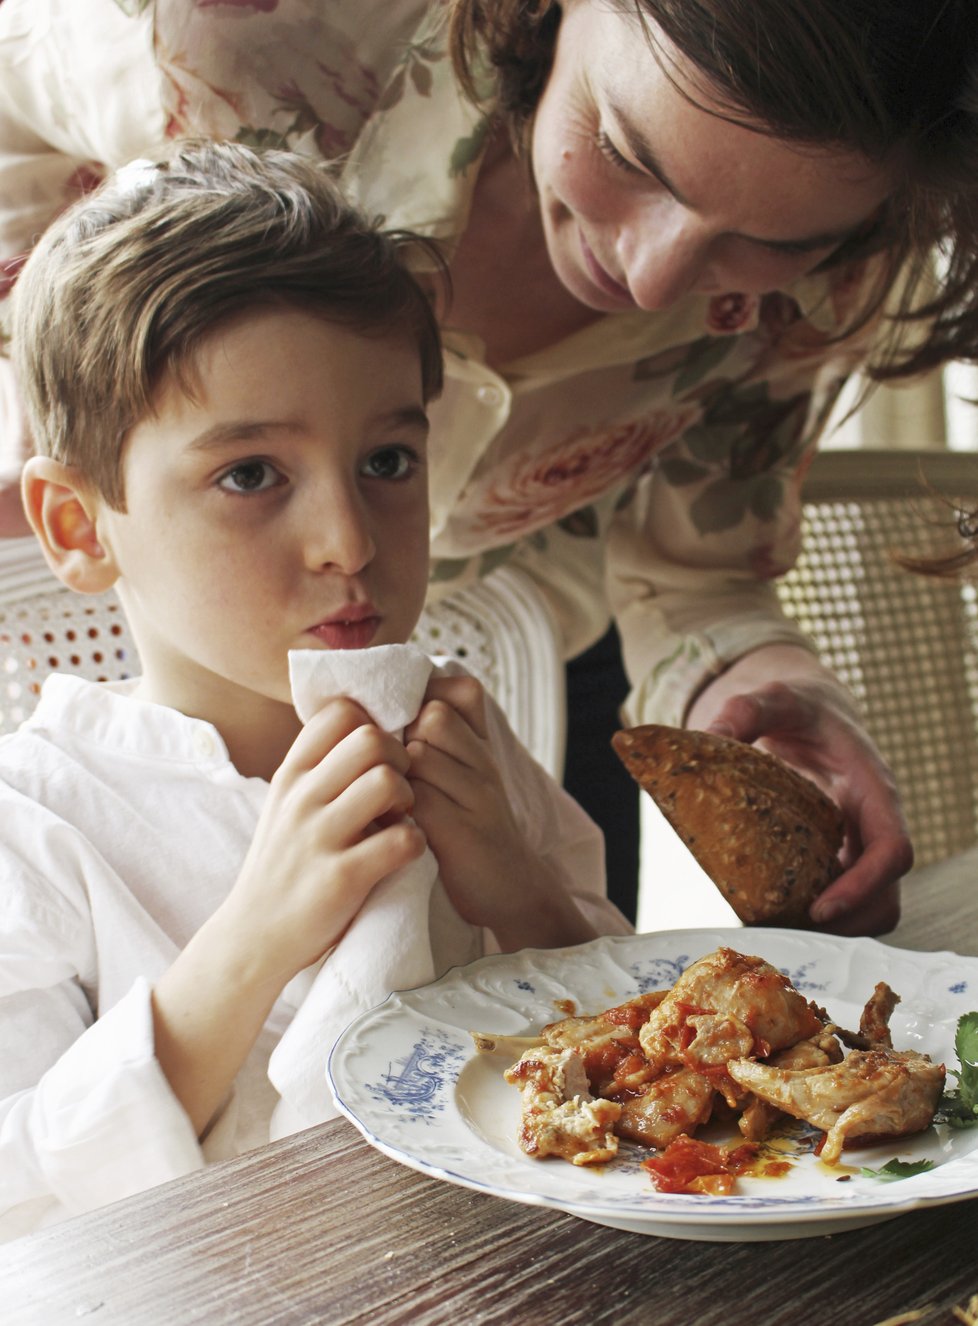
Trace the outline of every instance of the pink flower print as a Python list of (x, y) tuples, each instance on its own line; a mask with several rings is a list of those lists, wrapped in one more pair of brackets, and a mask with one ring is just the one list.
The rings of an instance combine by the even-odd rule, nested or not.
[(733, 292), (713, 297), (710, 301), (707, 317), (707, 328), (712, 334), (727, 335), (735, 334), (754, 322), (759, 306), (759, 296)]
[(539, 454), (515, 456), (504, 473), (491, 480), (476, 505), (473, 527), (504, 540), (548, 525), (613, 488), (618, 482), (639, 470), (654, 452), (670, 442), (699, 417), (698, 409), (672, 412), (659, 411), (646, 418), (630, 421), (596, 432), (579, 431)]

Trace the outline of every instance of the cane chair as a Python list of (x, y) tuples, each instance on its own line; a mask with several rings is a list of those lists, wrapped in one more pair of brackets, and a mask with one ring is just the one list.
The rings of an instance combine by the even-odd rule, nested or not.
[(804, 550), (794, 569), (777, 583), (782, 605), (812, 639), (822, 658), (858, 697), (868, 729), (893, 770), (901, 792), (919, 865), (954, 854), (978, 840), (978, 596), (975, 583), (942, 581), (902, 569), (892, 555), (926, 558), (959, 551), (968, 544), (958, 529), (957, 512), (978, 509), (978, 459), (958, 452), (827, 451), (817, 457), (804, 481)]
[(92, 680), (121, 680), (138, 672), (138, 658), (122, 611), (114, 592), (98, 596), (81, 596), (68, 591), (50, 572), (33, 537), (0, 540), (0, 735), (14, 730), (34, 710), (45, 676), (57, 670)]
[[(547, 607), (531, 582), (520, 572), (502, 566), (484, 581), (427, 608), (412, 639), (429, 654), (454, 657), (476, 675), (501, 705), (514, 730), (538, 761), (559, 779), (563, 764), (565, 721), (565, 688), (556, 628)], [(55, 670), (98, 681), (120, 680), (139, 673), (138, 655), (115, 591), (99, 596), (81, 596), (66, 590), (50, 572), (33, 538), (0, 540), (0, 735), (13, 730), (34, 710), (44, 678)]]

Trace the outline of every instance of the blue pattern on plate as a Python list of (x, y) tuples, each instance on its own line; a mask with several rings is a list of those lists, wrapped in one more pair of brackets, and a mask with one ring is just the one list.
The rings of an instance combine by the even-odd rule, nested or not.
[(956, 994), (963, 994), (967, 992), (968, 988), (968, 983), (964, 979), (953, 984), (949, 988), (949, 993)]
[(779, 969), (783, 975), (787, 976), (796, 990), (800, 992), (807, 991), (823, 991), (827, 989), (827, 983), (809, 979), (807, 974), (818, 965), (812, 961), (798, 968), (793, 972), (787, 966)]
[(430, 1123), (446, 1108), (445, 1082), (454, 1083), (457, 1072), (467, 1057), (468, 1050), (444, 1034), (425, 1028), (407, 1056), (388, 1068), (379, 1082), (365, 1084), (371, 1096), (377, 1100), (383, 1100), (414, 1119)]
[(689, 962), (688, 954), (682, 954), (672, 959), (661, 957), (631, 964), (630, 970), (635, 977), (641, 994), (671, 988), (682, 974)]

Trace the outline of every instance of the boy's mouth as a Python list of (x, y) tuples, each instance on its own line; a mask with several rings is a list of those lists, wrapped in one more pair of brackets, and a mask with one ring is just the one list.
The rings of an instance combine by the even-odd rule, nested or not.
[(352, 603), (343, 606), (325, 620), (310, 628), (308, 632), (330, 649), (355, 649), (369, 647), (381, 623), (381, 616), (371, 603)]

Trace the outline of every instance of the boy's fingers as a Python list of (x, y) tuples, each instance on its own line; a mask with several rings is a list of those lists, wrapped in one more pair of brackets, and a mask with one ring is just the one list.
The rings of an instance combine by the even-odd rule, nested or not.
[(418, 859), (423, 853), (427, 844), (426, 836), (412, 820), (403, 819), (397, 823), (383, 827), (350, 848), (347, 859), (351, 873), (356, 877), (376, 883), (400, 867)]
[(408, 754), (412, 758), (409, 777), (413, 783), (422, 783), (440, 792), (456, 805), (464, 807), (476, 806), (484, 798), (485, 781), (474, 767), (455, 758), (436, 745), (421, 741), (412, 741), (408, 747)]
[(405, 820), (414, 807), (414, 791), (407, 779), (389, 765), (378, 765), (369, 769), (344, 789), (325, 806), (324, 828), (332, 840), (345, 847), (353, 845), (377, 822), (394, 825)]
[(358, 728), (371, 723), (370, 717), (362, 707), (346, 697), (337, 697), (327, 701), (319, 711), (304, 725), (283, 762), (282, 767), (296, 773), (313, 768), (343, 739)]
[(485, 692), (481, 683), (471, 676), (437, 677), (429, 683), (418, 718), (407, 730), (408, 737), (415, 735), (412, 729), (423, 719), (432, 702), (441, 702), (459, 714), (478, 736), (484, 740), (488, 737), (488, 725), (486, 715)]

